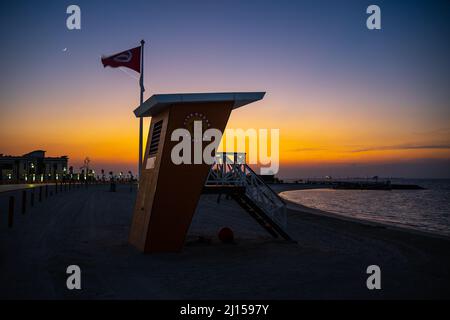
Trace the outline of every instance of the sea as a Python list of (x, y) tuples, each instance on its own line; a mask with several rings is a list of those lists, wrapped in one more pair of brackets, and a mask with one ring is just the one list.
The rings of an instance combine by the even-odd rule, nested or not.
[(439, 235), (450, 236), (450, 180), (438, 179), (417, 179), (413, 180), (405, 179), (391, 179), (392, 183), (421, 185), (425, 190), (345, 190), (323, 189), (310, 189), (281, 192), (281, 196), (290, 201), (309, 207), (352, 218), (377, 222), (434, 233)]

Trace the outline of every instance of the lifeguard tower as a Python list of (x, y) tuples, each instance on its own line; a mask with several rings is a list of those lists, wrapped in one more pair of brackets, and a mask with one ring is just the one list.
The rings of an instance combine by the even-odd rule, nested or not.
[[(240, 178), (230, 185), (225, 185), (221, 179), (227, 177), (227, 163), (221, 155), (213, 167), (205, 163), (199, 164), (174, 164), (171, 159), (171, 150), (179, 141), (171, 141), (171, 133), (178, 128), (191, 129), (194, 121), (202, 121), (203, 129), (214, 128), (223, 132), (232, 110), (262, 99), (265, 92), (240, 92), (238, 93), (216, 93), (160, 94), (152, 96), (134, 111), (136, 117), (152, 117), (141, 171), (139, 177), (139, 188), (134, 210), (129, 239), (130, 243), (143, 252), (172, 252), (181, 250), (194, 213), (202, 192), (229, 192), (237, 202), (274, 236), (280, 235), (287, 239), (291, 239), (282, 229), (283, 219), (271, 219), (280, 216), (274, 210), (264, 209), (261, 203), (251, 197), (252, 191), (246, 191), (248, 170), (248, 166), (242, 167)], [(270, 194), (268, 200), (273, 205), (285, 212), (284, 202), (276, 195)], [(221, 169), (222, 175), (217, 175), (217, 168)], [(258, 197), (268, 198), (259, 192)], [(234, 164), (241, 168), (243, 162)], [(253, 179), (255, 174), (251, 171)]]

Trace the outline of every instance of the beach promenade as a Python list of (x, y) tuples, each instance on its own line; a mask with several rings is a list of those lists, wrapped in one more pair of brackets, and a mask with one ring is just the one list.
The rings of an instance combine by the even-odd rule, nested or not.
[[(317, 215), (296, 206), (289, 206), (288, 219), (288, 232), (298, 243), (274, 240), (241, 209), (231, 200), (223, 198), (217, 203), (217, 196), (202, 196), (183, 251), (179, 253), (143, 255), (127, 243), (136, 192), (135, 188), (131, 193), (129, 186), (118, 186), (117, 192), (111, 193), (108, 185), (93, 185), (86, 188), (79, 188), (53, 195), (22, 214), (17, 200), (13, 228), (7, 227), (8, 193), (0, 193), (0, 299), (24, 298), (35, 299), (300, 299), (339, 299), (450, 298), (450, 241)], [(382, 290), (368, 290), (366, 286), (366, 268), (373, 263), (381, 267)], [(81, 290), (67, 290), (66, 285), (66, 267), (77, 264), (81, 269)], [(236, 244), (221, 244), (217, 238), (217, 231), (224, 226), (233, 228), (236, 239)], [(200, 235), (210, 240), (197, 241)]]

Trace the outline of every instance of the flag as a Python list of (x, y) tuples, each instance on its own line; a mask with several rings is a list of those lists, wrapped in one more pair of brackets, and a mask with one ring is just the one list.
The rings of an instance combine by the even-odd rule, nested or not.
[[(128, 50), (106, 57), (101, 57), (101, 61), (104, 67), (109, 66), (113, 68), (120, 67), (126, 67), (131, 69), (139, 73), (141, 72), (141, 46)], [(143, 85), (141, 82), (141, 88)]]
[[(140, 105), (143, 105), (145, 87), (144, 89), (144, 69), (144, 47), (145, 41), (141, 39), (141, 46), (130, 49), (107, 57), (103, 56), (101, 57), (101, 61), (104, 67), (109, 66), (113, 68), (122, 67), (126, 67), (140, 73), (139, 86), (140, 84)], [(143, 120), (140, 116), (139, 123), (139, 157), (138, 161), (139, 175), (140, 175), (142, 167), (142, 143), (143, 139), (142, 135), (143, 129)]]

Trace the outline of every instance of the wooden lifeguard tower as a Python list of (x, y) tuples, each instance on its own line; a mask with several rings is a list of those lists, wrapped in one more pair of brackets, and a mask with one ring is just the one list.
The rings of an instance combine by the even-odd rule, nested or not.
[(200, 93), (178, 94), (160, 94), (152, 96), (134, 111), (136, 117), (152, 117), (142, 168), (139, 177), (139, 188), (134, 211), (129, 238), (129, 242), (143, 252), (167, 252), (180, 251), (183, 246), (187, 232), (212, 165), (204, 164), (174, 164), (171, 159), (171, 150), (179, 142), (170, 140), (173, 131), (179, 128), (185, 128), (189, 129), (194, 121), (202, 121), (204, 128), (215, 128), (223, 132), (232, 110), (262, 99), (265, 92), (240, 92), (238, 93)]

